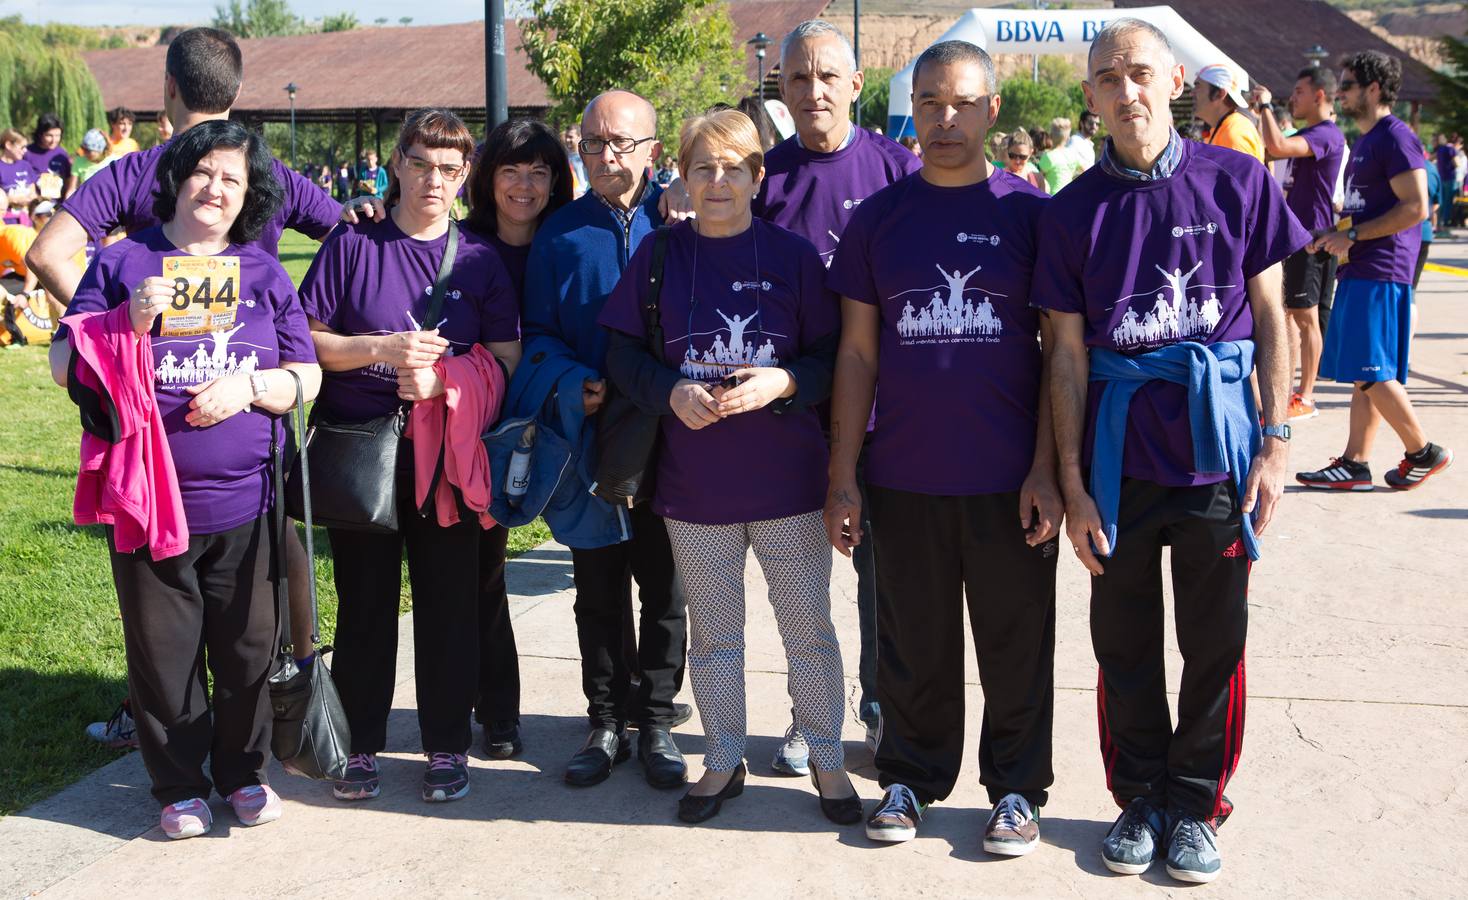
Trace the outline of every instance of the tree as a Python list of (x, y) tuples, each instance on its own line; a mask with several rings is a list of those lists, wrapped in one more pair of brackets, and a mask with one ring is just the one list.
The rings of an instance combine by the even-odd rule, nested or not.
[(300, 34), (310, 31), (303, 19), (294, 13), (287, 0), (228, 0), (227, 4), (216, 5), (213, 26), (230, 32), (240, 39)]
[(658, 111), (658, 138), (673, 147), (681, 121), (717, 103), (734, 103), (750, 89), (742, 48), (734, 44), (734, 28), (725, 6), (715, 0), (533, 0), (533, 18), (521, 21), (521, 31), (530, 69), (545, 84), (553, 102), (552, 118), (559, 121), (576, 118), (593, 96), (612, 88), (626, 88), (648, 99)]
[(864, 72), (864, 85), (861, 97), (861, 108), (859, 124), (863, 127), (883, 127), (884, 133), (887, 125), (891, 80), (896, 70), (889, 68), (866, 68)]
[(0, 45), (6, 52), (0, 54), (0, 128), (15, 128), (29, 135), (40, 115), (49, 111), (58, 114), (64, 125), (63, 139), (73, 147), (88, 128), (106, 129), (105, 108), (100, 90), (90, 70), (80, 56), (80, 50), (96, 47), (101, 42), (95, 34), (84, 35), (67, 26), (34, 26), (23, 24), (18, 17), (0, 19)]
[(355, 14), (348, 11), (327, 15), (322, 19), (320, 30), (325, 33), (348, 31), (358, 28), (360, 23)]
[(1449, 133), (1468, 134), (1468, 40), (1447, 35), (1440, 37), (1440, 43), (1445, 63), (1442, 69), (1432, 73), (1438, 88), (1437, 109), (1441, 131)]
[(1075, 121), (1085, 108), (1082, 90), (1078, 82), (1065, 89), (1045, 81), (1034, 82), (1027, 76), (1015, 76), (1003, 82), (1000, 89), (1002, 101), (996, 128), (1007, 133), (1019, 128), (1047, 128), (1052, 119), (1063, 116)]

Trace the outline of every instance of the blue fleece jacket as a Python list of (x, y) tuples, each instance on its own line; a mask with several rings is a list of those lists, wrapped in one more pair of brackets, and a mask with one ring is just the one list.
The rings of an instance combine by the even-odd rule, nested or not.
[[(525, 360), (532, 364), (516, 370), (516, 380), (538, 368), (563, 370), (569, 359), (593, 372), (586, 377), (605, 378), (606, 332), (597, 322), (605, 302), (641, 241), (663, 223), (657, 210), (661, 187), (649, 184), (626, 229), (603, 201), (591, 191), (552, 214), (536, 232), (527, 266), (521, 320)], [(615, 544), (632, 536), (628, 514), (589, 493), (595, 468), (594, 421), (580, 428), (580, 445), (575, 449), (576, 479), (582, 486), (567, 503), (544, 515), (556, 539), (572, 547), (588, 549)], [(542, 388), (524, 395), (527, 408), (540, 408), (535, 394), (545, 395)], [(568, 494), (558, 491), (557, 500), (567, 500)], [(550, 380), (542, 376), (538, 383), (547, 386)]]

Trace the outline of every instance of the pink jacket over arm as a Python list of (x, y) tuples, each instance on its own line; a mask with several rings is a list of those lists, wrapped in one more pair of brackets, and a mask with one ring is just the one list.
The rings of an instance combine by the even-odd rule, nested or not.
[(441, 358), (433, 367), (444, 383), (444, 394), (414, 403), (410, 416), (408, 434), (414, 442), (415, 502), (422, 509), (432, 483), (441, 447), (444, 455), (443, 475), (433, 497), (438, 523), (445, 527), (461, 521), (453, 487), (458, 487), (466, 506), (477, 514), (482, 529), (494, 528), (496, 521), (488, 512), (492, 488), (487, 454), (480, 437), (497, 418), (504, 398), (505, 378), (499, 363), (483, 346), (476, 344), (468, 354)]
[(182, 554), (188, 547), (189, 534), (173, 460), (154, 392), (154, 365), (150, 336), (135, 336), (129, 319), (127, 303), (104, 312), (79, 313), (62, 319), (70, 330), (70, 343), (79, 356), (77, 375), (83, 387), (109, 397), (117, 412), (121, 440), (116, 445), (84, 431), (80, 441), (80, 467), (74, 504), (74, 520), (79, 525), (103, 524), (113, 526), (116, 551), (128, 554), (146, 545), (155, 561)]

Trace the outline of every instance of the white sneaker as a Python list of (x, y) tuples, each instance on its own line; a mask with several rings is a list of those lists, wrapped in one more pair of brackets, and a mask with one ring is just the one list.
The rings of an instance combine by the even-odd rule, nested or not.
[(278, 795), (267, 785), (250, 785), (238, 789), (229, 795), (228, 801), (242, 824), (246, 826), (252, 826), (273, 822), (281, 817), (284, 805)]
[(192, 798), (164, 807), (160, 817), (160, 826), (169, 839), (184, 839), (199, 836), (208, 832), (212, 826), (212, 814), (207, 803), (202, 798)]
[(771, 763), (771, 768), (778, 774), (797, 776), (809, 775), (809, 748), (803, 735), (792, 721), (785, 734), (785, 739)]
[(111, 749), (137, 749), (138, 744), (134, 719), (130, 714), (128, 703), (124, 701), (106, 722), (94, 722), (87, 726), (86, 733), (89, 738)]

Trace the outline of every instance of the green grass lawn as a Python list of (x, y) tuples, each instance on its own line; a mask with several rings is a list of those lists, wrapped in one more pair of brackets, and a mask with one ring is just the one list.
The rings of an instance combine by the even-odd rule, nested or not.
[[(87, 723), (107, 718), (126, 692), (123, 640), (102, 528), (74, 526), (71, 513), (78, 459), (79, 424), (75, 408), (50, 379), (44, 346), (0, 351), (0, 514), (0, 816), (11, 814), (48, 795), (119, 755), (89, 741), (83, 733)], [(329, 643), (334, 633), (336, 604), (329, 545), (319, 528), (315, 540), (323, 638)], [(282, 263), (299, 283), (318, 245), (289, 231), (280, 246)], [(515, 556), (551, 538), (542, 522), (511, 532), (510, 555)], [(403, 609), (408, 610), (405, 574)]]

